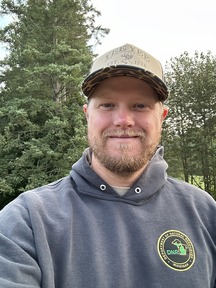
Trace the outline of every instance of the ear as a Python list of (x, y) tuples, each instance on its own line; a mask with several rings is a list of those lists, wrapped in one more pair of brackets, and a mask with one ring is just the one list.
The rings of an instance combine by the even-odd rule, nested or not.
[(162, 121), (165, 120), (166, 116), (167, 117), (169, 109), (167, 108), (169, 107), (164, 106), (163, 109), (162, 117)]
[(88, 120), (88, 105), (86, 104), (83, 105), (83, 109), (87, 122)]

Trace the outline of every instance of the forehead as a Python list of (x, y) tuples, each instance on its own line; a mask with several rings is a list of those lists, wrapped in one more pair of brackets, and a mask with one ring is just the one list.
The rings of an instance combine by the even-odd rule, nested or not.
[(123, 99), (130, 99), (132, 100), (136, 98), (148, 98), (153, 100), (154, 101), (159, 101), (157, 92), (148, 84), (145, 82), (139, 79), (131, 77), (127, 77), (123, 76), (124, 77), (113, 77), (105, 80), (100, 83), (96, 88), (92, 94), (89, 100), (98, 98), (102, 99), (104, 98), (108, 99), (117, 98), (123, 97)]

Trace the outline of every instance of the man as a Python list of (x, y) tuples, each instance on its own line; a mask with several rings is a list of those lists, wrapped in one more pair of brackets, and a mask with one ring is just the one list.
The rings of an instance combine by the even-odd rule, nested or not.
[(66, 288), (122, 288), (165, 287), (216, 288), (216, 203), (207, 193), (186, 183), (168, 177), (166, 173), (167, 165), (163, 158), (163, 147), (159, 146), (161, 134), (161, 128), (168, 111), (163, 102), (168, 98), (168, 91), (163, 79), (161, 64), (146, 52), (134, 46), (126, 44), (103, 55), (96, 60), (88, 77), (84, 80), (82, 90), (89, 100), (84, 109), (88, 125), (89, 147), (79, 161), (73, 165), (69, 176), (50, 184), (22, 194), (2, 210), (0, 217), (0, 287), (9, 288), (21, 287)]

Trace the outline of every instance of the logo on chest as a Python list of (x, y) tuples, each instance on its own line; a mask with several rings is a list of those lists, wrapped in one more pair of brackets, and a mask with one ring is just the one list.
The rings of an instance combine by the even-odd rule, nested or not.
[(181, 232), (176, 230), (168, 230), (161, 235), (158, 240), (157, 247), (158, 253), (161, 259), (166, 265), (172, 269), (179, 271), (185, 271), (191, 268), (195, 261), (195, 252), (194, 247), (191, 241), (188, 236)]

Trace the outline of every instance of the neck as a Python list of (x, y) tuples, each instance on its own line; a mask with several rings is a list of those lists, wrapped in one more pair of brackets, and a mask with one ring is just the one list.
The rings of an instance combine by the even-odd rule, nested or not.
[(111, 186), (129, 187), (138, 179), (145, 169), (147, 165), (147, 164), (139, 170), (130, 175), (125, 176), (121, 176), (116, 174), (109, 170), (98, 161), (94, 156), (94, 154), (92, 154), (92, 161), (91, 165), (93, 170), (107, 183)]

